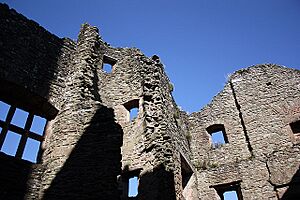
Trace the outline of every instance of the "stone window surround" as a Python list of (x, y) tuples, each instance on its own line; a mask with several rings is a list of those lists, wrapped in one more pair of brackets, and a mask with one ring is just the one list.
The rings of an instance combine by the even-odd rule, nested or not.
[(211, 137), (212, 135), (213, 134), (217, 132), (222, 132), (223, 136), (223, 137), (225, 144), (228, 143), (229, 143), (224, 124), (213, 124), (209, 126), (206, 129), (206, 130)]
[(224, 194), (225, 192), (234, 191), (236, 192), (238, 199), (239, 200), (243, 200), (242, 192), (241, 190), (240, 183), (243, 181), (239, 180), (237, 181), (232, 182), (228, 183), (215, 185), (210, 186), (210, 188), (214, 188), (221, 199), (222, 200), (224, 200)]
[(108, 73), (112, 73), (114, 69), (114, 66), (117, 62), (117, 60), (109, 56), (105, 55), (103, 57), (102, 67), (101, 67), (103, 71), (104, 64), (107, 64), (111, 66), (111, 72), (106, 72)]
[(124, 172), (123, 170), (122, 177), (122, 190), (123, 190), (121, 199), (133, 199), (136, 197), (128, 197), (129, 187), (129, 179), (135, 177), (137, 177), (139, 182), (140, 176), (140, 174), (142, 170), (143, 169), (139, 168), (138, 169), (127, 171), (127, 170), (126, 168)]
[[(0, 80), (0, 100), (6, 103), (11, 106), (6, 116), (5, 121), (1, 121), (0, 125), (2, 129), (0, 137), (0, 150), (2, 147), (8, 131), (10, 130), (22, 136), (16, 154), (14, 158), (21, 159), (23, 154), (24, 148), (22, 143), (25, 139), (24, 146), (26, 145), (27, 137), (40, 142), (40, 147), (37, 158), (37, 163), (40, 163), (41, 149), (42, 143), (46, 135), (43, 132), (43, 136), (37, 134), (29, 131), (31, 127), (33, 120), (34, 116), (36, 115), (46, 119), (46, 126), (49, 121), (54, 119), (58, 113), (58, 109), (55, 108), (50, 102), (50, 101), (28, 89), (28, 88), (4, 79)], [(16, 107), (29, 113), (27, 119), (27, 121), (25, 125), (26, 129), (24, 127), (23, 129), (10, 123), (16, 109)]]
[(123, 105), (127, 111), (127, 117), (126, 117), (128, 122), (133, 121), (129, 119), (131, 118), (130, 115), (130, 110), (134, 108), (137, 108), (138, 110), (137, 117), (140, 111), (140, 105), (139, 101), (141, 100), (137, 99), (133, 99), (124, 104)]

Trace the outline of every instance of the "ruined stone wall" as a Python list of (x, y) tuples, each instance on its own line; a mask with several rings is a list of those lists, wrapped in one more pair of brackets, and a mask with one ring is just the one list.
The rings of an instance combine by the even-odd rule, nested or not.
[[(6, 5), (0, 4), (0, 99), (48, 119), (44, 141), (41, 148), (41, 158), (39, 163), (35, 164), (13, 158), (1, 153), (1, 173), (6, 176), (0, 180), (0, 199), (44, 199), (136, 199), (151, 200), (155, 199), (174, 200), (220, 199), (217, 191), (233, 185), (238, 186), (244, 199), (291, 199), (299, 196), (299, 136), (291, 131), (290, 123), (300, 119), (299, 71), (272, 65), (255, 66), (238, 71), (231, 76), (222, 91), (213, 98), (212, 102), (199, 111), (190, 115), (178, 108), (172, 96), (173, 87), (158, 56), (147, 57), (137, 48), (115, 48), (103, 41), (97, 28), (86, 24), (82, 25), (76, 42), (69, 39), (61, 39), (48, 32), (36, 23), (10, 9)], [(214, 124), (224, 125), (228, 143), (217, 146), (212, 146), (212, 140), (207, 128)], [(133, 176), (139, 176), (139, 189), (137, 197), (127, 198), (128, 179)], [(137, 117), (130, 120), (129, 110), (135, 107), (139, 109)], [(112, 65), (112, 72), (105, 72), (103, 67), (106, 62)]]
[[(61, 103), (61, 97), (63, 93), (64, 83), (64, 78), (68, 71), (68, 66), (73, 46), (73, 42), (68, 39), (61, 39), (50, 33), (33, 21), (27, 19), (13, 10), (9, 9), (7, 5), (1, 4), (0, 23), (1, 28), (0, 37), (0, 41), (1, 47), (0, 51), (1, 55), (0, 59), (1, 81), (11, 83), (25, 88), (29, 91), (47, 100), (55, 107), (60, 107)], [(41, 107), (41, 105), (36, 105)]]
[[(13, 10), (8, 8), (9, 7), (0, 3), (0, 81), (1, 85), (0, 90), (0, 99), (5, 102), (49, 119), (53, 119), (62, 104), (62, 96), (64, 88), (64, 77), (68, 72), (67, 65), (71, 53), (72, 41), (68, 40), (63, 40), (48, 32), (44, 28), (40, 27), (37, 23), (27, 19)], [(12, 179), (8, 182), (5, 178), (1, 178), (1, 199), (20, 199), (24, 196), (24, 192), (26, 188), (26, 182), (31, 172), (31, 168), (36, 168), (29, 163), (21, 160), (14, 163), (13, 159), (4, 158), (10, 162), (1, 162), (1, 172)], [(18, 188), (23, 183), (23, 189)]]
[(102, 104), (102, 100), (98, 90), (98, 84), (99, 76), (97, 72), (100, 63), (103, 56), (101, 51), (102, 45), (97, 28), (85, 24), (81, 28), (75, 50), (70, 72), (66, 78), (66, 87), (64, 99), (64, 104), (50, 128), (49, 134), (47, 136), (45, 142), (45, 151), (42, 158), (43, 162), (44, 172), (41, 179), (42, 187), (39, 198), (50, 199), (93, 199), (97, 198), (104, 199), (119, 199), (119, 194), (117, 188), (117, 176), (120, 172), (121, 167), (120, 163), (121, 159), (121, 155), (120, 148), (122, 144), (122, 136), (123, 132), (120, 125), (116, 124), (113, 109)]
[[(272, 65), (261, 65), (238, 71), (231, 76), (223, 91), (218, 94), (209, 105), (203, 108), (200, 112), (194, 113), (189, 117), (190, 129), (192, 133), (192, 150), (194, 154), (193, 164), (198, 170), (197, 174), (200, 197), (203, 199), (220, 199), (215, 188), (221, 185), (239, 182), (243, 199), (277, 199), (283, 197), (287, 199), (288, 193), (295, 193), (287, 188), (296, 188), (294, 179), (299, 168), (299, 157), (297, 153), (299, 149), (297, 138), (292, 132), (289, 124), (299, 118), (299, 71)], [(211, 137), (205, 128), (213, 124), (224, 124), (229, 142), (216, 148), (212, 147)], [(288, 161), (286, 160), (288, 155), (292, 158)]]
[[(123, 128), (122, 165), (123, 172), (122, 173), (126, 178), (126, 173), (130, 173), (135, 171), (139, 171), (139, 193), (136, 199), (174, 199), (176, 189), (177, 199), (181, 199), (182, 190), (180, 176), (180, 152), (189, 159), (189, 148), (187, 140), (183, 133), (182, 127), (177, 124), (176, 120), (180, 122), (180, 114), (171, 94), (171, 85), (169, 80), (164, 71), (163, 66), (160, 62), (158, 57), (154, 56), (150, 59), (145, 56), (137, 49), (115, 49), (108, 46), (104, 49), (104, 55), (114, 59), (117, 61), (113, 68), (111, 73), (107, 73), (99, 69), (100, 79), (99, 89), (101, 97), (103, 97), (103, 103), (114, 108), (117, 121)], [(137, 118), (130, 121), (128, 117), (127, 103), (133, 100), (138, 101), (139, 112)], [(179, 159), (175, 168), (175, 159)], [(122, 188), (124, 193), (125, 188)]]
[[(268, 181), (271, 185), (275, 187), (278, 197), (285, 199), (291, 199), (299, 196), (299, 192), (292, 196), (295, 191), (299, 190), (299, 182), (292, 179), (299, 179), (297, 175), (299, 168), (299, 136), (292, 133), (290, 123), (300, 119), (300, 96), (299, 89), (300, 71), (276, 66), (277, 65), (263, 65), (257, 67), (241, 70), (232, 77), (232, 83), (236, 98), (240, 106), (240, 112), (242, 113), (246, 129), (253, 152), (254, 157), (266, 164), (267, 169), (269, 174)], [(249, 190), (248, 196), (252, 195)]]
[[(175, 199), (173, 169), (166, 169), (167, 163), (163, 153), (174, 148), (170, 145), (166, 151), (164, 140), (171, 142), (170, 137), (162, 137), (160, 130), (160, 124), (151, 113), (160, 111), (162, 102), (159, 96), (168, 95), (171, 99), (168, 79), (163, 71), (162, 65), (153, 59), (149, 59), (136, 49), (120, 48), (113, 48), (103, 42), (99, 35), (97, 29), (86, 24), (82, 26), (77, 43), (67, 39), (62, 40), (44, 30), (34, 22), (28, 20), (6, 6), (1, 4), (3, 28), (3, 45), (1, 49), (1, 81), (11, 83), (10, 89), (16, 89), (15, 85), (19, 85), (20, 90), (28, 91), (34, 95), (33, 101), (38, 102), (30, 105), (23, 101), (13, 99), (6, 88), (7, 95), (3, 95), (4, 101), (14, 100), (13, 103), (20, 103), (22, 109), (33, 108), (35, 112), (48, 119), (42, 150), (41, 162), (31, 166), (32, 171), (28, 177), (26, 199), (82, 199), (92, 198), (109, 199), (118, 199), (120, 195), (118, 190), (117, 177), (127, 171), (140, 170), (140, 190), (138, 198), (145, 199), (159, 198), (164, 199)], [(138, 117), (130, 123), (124, 105), (131, 100), (138, 100), (140, 111)], [(116, 60), (112, 73), (105, 73), (102, 69), (105, 55)], [(148, 79), (148, 85), (154, 81), (159, 93), (153, 91), (147, 95), (155, 95), (150, 98), (145, 98), (145, 79)], [(147, 126), (152, 130), (155, 121), (156, 133), (146, 135)], [(125, 146), (122, 148), (123, 160), (120, 153), (123, 137)], [(151, 105), (147, 107), (144, 101), (151, 101)], [(143, 119), (154, 121), (150, 125)], [(171, 159), (173, 154), (169, 151), (168, 155)], [(156, 138), (161, 138), (157, 146)], [(24, 91), (19, 97), (26, 94)], [(170, 159), (167, 165), (172, 164)], [(160, 121), (164, 116), (160, 115)]]
[[(180, 167), (180, 150), (189, 148), (188, 145), (187, 140), (184, 136), (180, 134), (181, 129), (176, 124), (176, 120), (179, 119), (179, 112), (177, 107), (174, 103), (171, 93), (172, 88), (168, 79), (163, 70), (163, 67), (158, 58), (156, 57), (154, 70), (149, 72), (153, 73), (145, 78), (144, 90), (145, 92), (144, 96), (145, 100), (146, 124), (145, 133), (148, 140), (147, 148), (154, 152), (155, 158), (160, 164), (166, 172), (167, 177), (163, 182), (160, 191), (166, 193), (164, 198), (171, 199), (182, 199), (182, 193)], [(180, 136), (182, 146), (175, 142)], [(186, 152), (182, 150), (182, 154)], [(176, 193), (176, 197), (172, 195)], [(186, 157), (189, 158), (187, 153)], [(152, 79), (147, 77), (153, 77)]]

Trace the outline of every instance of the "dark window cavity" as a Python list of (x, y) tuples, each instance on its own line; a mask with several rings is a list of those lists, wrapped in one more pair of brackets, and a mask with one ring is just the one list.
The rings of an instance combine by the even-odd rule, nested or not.
[(294, 134), (300, 134), (300, 120), (290, 123), (290, 125), (291, 129)]
[(139, 186), (139, 177), (141, 169), (137, 169), (132, 171), (126, 171), (129, 169), (125, 169), (123, 172), (122, 176), (119, 177), (119, 182), (122, 182), (121, 191), (122, 189), (122, 195), (121, 199), (136, 199), (133, 197), (137, 197), (139, 192), (138, 190)]
[(187, 185), (193, 173), (192, 169), (191, 168), (187, 162), (181, 154), (181, 169), (182, 183), (182, 187), (184, 190)]

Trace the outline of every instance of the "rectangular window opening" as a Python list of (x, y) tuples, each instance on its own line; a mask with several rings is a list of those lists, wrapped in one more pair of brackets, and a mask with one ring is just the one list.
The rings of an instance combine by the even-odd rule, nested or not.
[(34, 116), (32, 124), (30, 130), (31, 131), (37, 134), (42, 136), (44, 132), (44, 130), (46, 123), (47, 120), (46, 119), (39, 116)]
[(11, 124), (13, 124), (21, 128), (24, 128), (27, 120), (28, 114), (29, 113), (21, 109), (17, 108), (11, 122)]
[(21, 135), (18, 134), (14, 132), (10, 131), (8, 131), (5, 138), (4, 142), (2, 146), (1, 151), (9, 155), (14, 156), (15, 156), (21, 139)]
[(220, 196), (221, 200), (243, 200), (243, 198), (241, 190), (240, 183), (242, 181), (235, 181), (235, 182), (223, 184), (212, 186), (210, 186), (210, 188), (214, 188), (219, 196)]
[(129, 178), (128, 183), (128, 197), (136, 197), (138, 194), (138, 176), (133, 176), (135, 177)]
[(226, 143), (228, 143), (228, 139), (226, 133), (225, 128), (223, 124), (216, 124), (212, 125), (207, 128), (206, 127), (207, 132), (211, 135), (212, 145), (213, 148), (218, 148), (225, 144)]
[(105, 55), (104, 54), (103, 61), (102, 70), (106, 72), (107, 73), (111, 73), (113, 70), (114, 65), (117, 63), (117, 62), (118, 61), (113, 58), (109, 57)]
[(129, 117), (129, 121), (132, 121), (138, 117), (139, 111), (139, 99), (134, 99), (124, 104), (124, 106), (127, 110), (129, 114), (128, 113)]
[(5, 103), (0, 100), (0, 116), (2, 116), (0, 119), (0, 150), (4, 153), (8, 155), (13, 156), (17, 158), (27, 160), (36, 163), (37, 161), (40, 148), (40, 145), (43, 140), (44, 130), (47, 120), (30, 112), (28, 112), (16, 107)]
[(24, 152), (22, 158), (22, 159), (27, 160), (31, 162), (35, 163), (37, 162), (38, 154), (40, 147), (40, 143), (42, 143), (38, 141), (30, 138), (28, 138), (25, 146)]
[(10, 105), (9, 105), (2, 101), (0, 101), (0, 120), (5, 121), (9, 110), (10, 109)]

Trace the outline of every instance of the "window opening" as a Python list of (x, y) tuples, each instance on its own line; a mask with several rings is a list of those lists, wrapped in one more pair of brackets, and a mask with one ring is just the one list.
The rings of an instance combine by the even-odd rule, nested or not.
[(26, 142), (25, 149), (24, 147), (24, 152), (22, 158), (22, 159), (27, 160), (31, 162), (35, 163), (37, 162), (38, 154), (40, 146), (40, 142), (36, 140), (29, 138), (28, 138)]
[[(43, 140), (44, 127), (46, 123), (46, 119), (35, 115), (31, 112), (25, 111), (12, 105), (11, 106), (3, 102), (0, 105), (1, 106), (0, 115), (3, 116), (0, 120), (0, 132), (1, 130), (0, 139), (0, 150), (5, 153), (9, 155), (24, 159), (33, 162), (37, 162), (38, 153), (40, 148), (40, 145)], [(2, 109), (2, 107), (7, 108), (9, 107), (8, 112), (7, 109)]]
[(9, 155), (14, 156), (15, 156), (21, 139), (21, 135), (18, 134), (11, 131), (8, 131), (5, 138), (3, 145), (1, 149), (1, 151)]
[(113, 69), (113, 67), (116, 63), (118, 61), (114, 59), (105, 55), (104, 54), (103, 61), (102, 70), (106, 72), (107, 73), (111, 73)]
[(139, 180), (139, 176), (140, 172), (142, 169), (129, 170), (129, 168), (127, 164), (123, 169), (121, 177), (119, 177), (119, 180), (122, 181), (122, 185), (120, 187), (122, 191), (121, 199), (136, 199), (133, 197), (137, 197), (138, 195)]
[(192, 169), (191, 168), (185, 159), (182, 155), (180, 155), (181, 157), (181, 171), (182, 183), (182, 187), (184, 190), (187, 185), (193, 173)]
[(19, 127), (24, 128), (25, 126), (26, 120), (27, 122), (28, 112), (25, 111), (18, 108), (17, 108), (14, 115), (13, 116), (11, 123), (12, 124), (13, 124)]
[(240, 182), (242, 181), (235, 181), (235, 182), (223, 184), (212, 186), (210, 186), (210, 188), (214, 188), (218, 194), (220, 196), (221, 200), (243, 200), (242, 194), (240, 186)]
[(228, 192), (224, 192), (223, 196), (224, 194), (224, 200), (238, 200), (238, 197), (236, 191), (226, 191)]
[(139, 110), (138, 108), (132, 108), (130, 111), (130, 119), (131, 121), (135, 119), (136, 118), (137, 118)]
[(112, 65), (111, 65), (107, 63), (103, 63), (103, 68), (102, 69), (107, 73), (111, 73), (112, 71)]
[(136, 117), (137, 119), (137, 117), (139, 113), (139, 100), (137, 99), (133, 99), (135, 100), (132, 100), (124, 104), (124, 107), (127, 109), (129, 117), (128, 116), (129, 120), (129, 121), (133, 121)]
[(290, 123), (290, 125), (291, 129), (294, 134), (300, 134), (300, 120), (295, 122)]
[(46, 124), (46, 119), (39, 116), (34, 116), (31, 128), (30, 127), (30, 131), (34, 132), (42, 136), (44, 131), (44, 128)]
[(0, 120), (5, 121), (6, 117), (10, 107), (11, 106), (1, 101), (0, 102)]
[(128, 185), (128, 197), (136, 197), (138, 194), (138, 178), (139, 177), (135, 176), (131, 178), (129, 178), (128, 182), (129, 180)]
[(210, 126), (206, 129), (209, 134), (211, 135), (212, 143), (213, 148), (217, 148), (222, 146), (223, 144), (228, 143), (228, 139), (226, 134), (224, 125), (222, 124), (215, 124)]

